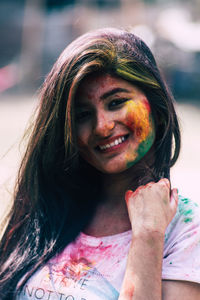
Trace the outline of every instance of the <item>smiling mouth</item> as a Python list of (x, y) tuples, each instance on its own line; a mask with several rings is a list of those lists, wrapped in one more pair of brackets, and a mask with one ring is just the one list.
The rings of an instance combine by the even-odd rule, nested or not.
[(117, 138), (110, 143), (109, 143), (102, 145), (98, 145), (96, 148), (96, 150), (103, 152), (109, 152), (109, 151), (117, 148), (121, 146), (120, 145), (124, 143), (128, 138), (129, 134), (122, 136)]

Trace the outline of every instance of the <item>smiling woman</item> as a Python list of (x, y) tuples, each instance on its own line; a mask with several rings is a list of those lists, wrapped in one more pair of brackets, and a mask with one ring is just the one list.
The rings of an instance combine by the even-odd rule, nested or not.
[(177, 160), (180, 148), (180, 133), (173, 99), (159, 71), (152, 53), (144, 42), (130, 32), (111, 28), (105, 28), (87, 33), (71, 43), (61, 54), (44, 83), (41, 92), (37, 118), (32, 130), (32, 134), (20, 168), (12, 207), (0, 246), (0, 299), (5, 300), (26, 300), (31, 299), (58, 300), (99, 300), (106, 299), (134, 300), (143, 299), (164, 300), (200, 299), (200, 209), (195, 203), (177, 194), (177, 189), (170, 187), (170, 168)]
[(153, 119), (151, 113), (150, 105), (144, 93), (134, 85), (118, 77), (108, 74), (94, 74), (85, 78), (77, 90), (75, 106), (78, 110), (76, 119), (77, 123), (76, 128), (78, 145), (80, 153), (84, 160), (103, 173), (120, 173), (136, 163), (149, 151), (155, 139), (155, 131)]

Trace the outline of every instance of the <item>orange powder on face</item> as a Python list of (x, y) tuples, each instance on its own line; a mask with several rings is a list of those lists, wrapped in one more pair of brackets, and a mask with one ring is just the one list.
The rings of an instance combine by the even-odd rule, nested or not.
[(127, 125), (135, 134), (135, 135), (138, 139), (138, 143), (142, 142), (147, 138), (150, 133), (152, 129), (152, 125), (150, 122), (149, 113), (150, 115), (150, 108), (149, 104), (145, 100), (135, 101), (131, 100), (127, 102)]
[(126, 116), (126, 123), (129, 128), (133, 133), (135, 142), (135, 150), (130, 148), (128, 152), (124, 155), (127, 162), (127, 166), (131, 166), (144, 156), (149, 149), (153, 142), (154, 137), (153, 135), (153, 125), (151, 115), (151, 110), (150, 106), (148, 102), (145, 98), (140, 98), (136, 100), (131, 100), (126, 103), (126, 107), (127, 111)]
[(131, 148), (129, 152), (125, 154), (125, 158), (127, 162), (134, 161), (137, 157), (137, 153), (132, 151), (131, 152)]

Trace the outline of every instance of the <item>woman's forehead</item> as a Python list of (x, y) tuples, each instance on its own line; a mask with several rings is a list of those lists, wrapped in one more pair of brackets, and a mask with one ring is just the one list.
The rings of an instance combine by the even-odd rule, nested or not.
[(77, 101), (79, 102), (83, 100), (83, 99), (87, 100), (98, 99), (104, 99), (114, 95), (115, 94), (120, 93), (135, 94), (144, 94), (141, 90), (131, 83), (117, 76), (106, 73), (99, 73), (95, 74), (92, 74), (83, 79), (79, 86), (77, 90), (76, 97)]

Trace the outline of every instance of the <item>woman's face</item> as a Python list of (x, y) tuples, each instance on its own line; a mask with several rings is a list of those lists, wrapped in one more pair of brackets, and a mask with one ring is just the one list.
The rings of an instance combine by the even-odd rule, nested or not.
[(110, 174), (119, 173), (136, 164), (150, 149), (155, 139), (155, 128), (152, 116), (150, 105), (145, 95), (140, 89), (126, 81), (118, 77), (112, 76), (108, 74), (99, 74), (97, 75), (90, 75), (81, 82), (76, 95), (75, 104), (76, 131), (79, 150), (83, 159), (101, 172)]

